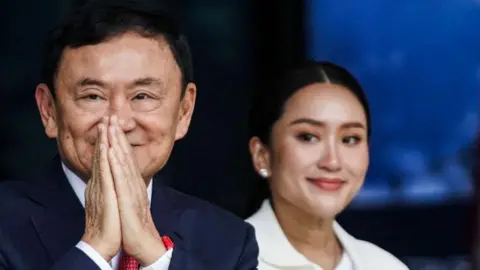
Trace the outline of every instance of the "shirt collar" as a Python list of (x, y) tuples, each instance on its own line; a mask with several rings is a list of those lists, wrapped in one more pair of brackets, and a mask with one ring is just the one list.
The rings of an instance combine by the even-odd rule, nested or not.
[(252, 224), (255, 229), (257, 241), (259, 246), (260, 254), (259, 259), (270, 265), (278, 267), (300, 267), (302, 266), (307, 267), (312, 264), (309, 260), (295, 249), (288, 240), (283, 232), (270, 204), (270, 200), (265, 200), (262, 204), (261, 208), (251, 217), (247, 221)]
[[(265, 200), (259, 210), (247, 220), (255, 229), (256, 237), (260, 252), (259, 260), (267, 264), (277, 267), (303, 267), (309, 270), (314, 264), (294, 248), (285, 235), (274, 213), (269, 200)], [(334, 231), (345, 250), (337, 269), (350, 269), (352, 263), (355, 264), (355, 260), (352, 257), (352, 243), (353, 237), (346, 233), (337, 222), (334, 222)]]
[[(62, 168), (67, 178), (77, 197), (81, 203), (84, 208), (85, 206), (85, 197), (86, 183), (82, 180), (74, 173), (62, 162)], [(147, 187), (147, 192), (149, 201), (151, 202), (152, 192), (152, 180), (154, 179), (151, 179), (149, 184)]]

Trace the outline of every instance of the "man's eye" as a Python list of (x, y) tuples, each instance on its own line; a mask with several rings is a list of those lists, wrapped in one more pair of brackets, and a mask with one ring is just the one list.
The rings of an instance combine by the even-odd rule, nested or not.
[(148, 95), (144, 94), (139, 94), (137, 95), (136, 95), (134, 99), (142, 100), (144, 99), (148, 99), (149, 97)]
[(101, 97), (97, 95), (93, 94), (87, 96), (84, 98), (91, 100), (97, 100), (101, 99)]

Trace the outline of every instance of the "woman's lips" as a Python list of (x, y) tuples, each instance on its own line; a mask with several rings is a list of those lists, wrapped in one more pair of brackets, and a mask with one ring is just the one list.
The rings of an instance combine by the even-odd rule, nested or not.
[(338, 191), (346, 182), (343, 180), (339, 178), (307, 178), (311, 183), (323, 190), (332, 192), (333, 191)]

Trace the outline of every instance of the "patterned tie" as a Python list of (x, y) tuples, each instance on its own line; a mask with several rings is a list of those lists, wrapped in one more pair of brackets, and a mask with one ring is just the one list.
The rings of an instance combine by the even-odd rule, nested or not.
[(121, 256), (119, 264), (118, 270), (138, 270), (139, 268), (139, 263), (134, 258), (130, 256), (125, 253), (124, 252)]
[[(139, 268), (139, 262), (137, 261), (132, 257), (123, 252), (122, 253), (119, 264), (118, 270), (138, 270)], [(172, 249), (174, 248), (174, 244), (171, 239), (167, 236), (162, 236), (162, 240), (167, 250)]]

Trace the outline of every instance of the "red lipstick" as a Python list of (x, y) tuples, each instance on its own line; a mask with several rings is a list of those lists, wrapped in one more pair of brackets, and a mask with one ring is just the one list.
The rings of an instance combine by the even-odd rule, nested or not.
[(309, 178), (308, 180), (321, 189), (327, 191), (338, 191), (345, 183), (346, 182), (339, 178)]

